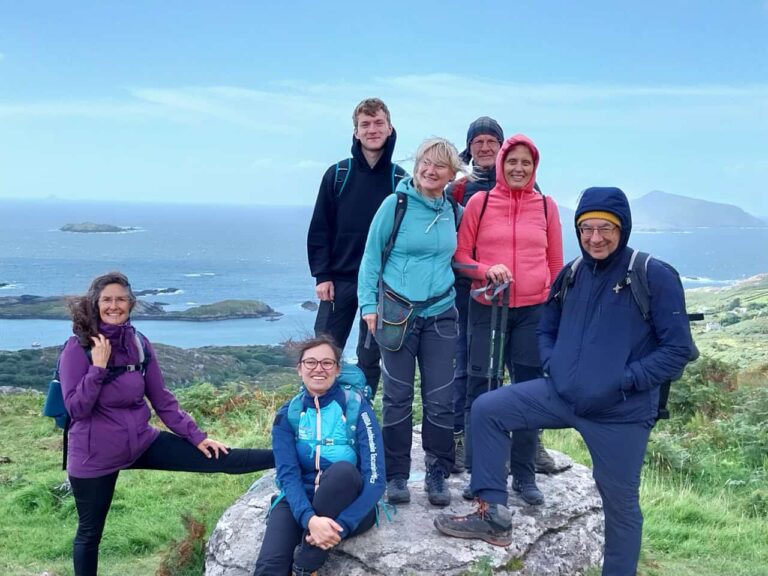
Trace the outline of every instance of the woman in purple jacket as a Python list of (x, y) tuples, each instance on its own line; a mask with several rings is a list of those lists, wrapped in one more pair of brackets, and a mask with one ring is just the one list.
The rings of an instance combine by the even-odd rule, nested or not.
[[(71, 301), (74, 335), (66, 344), (60, 359), (60, 378), (66, 407), (71, 419), (68, 435), (67, 469), (78, 513), (78, 527), (73, 546), (75, 576), (97, 575), (99, 545), (120, 469), (152, 469), (197, 472), (249, 473), (274, 467), (273, 451), (265, 449), (230, 449), (203, 433), (188, 414), (181, 410), (175, 397), (165, 386), (158, 362), (150, 343), (131, 326), (129, 317), (136, 301), (127, 278), (117, 271), (95, 278), (86, 295)], [(151, 415), (145, 396), (163, 423), (174, 433), (159, 431), (148, 424)]]

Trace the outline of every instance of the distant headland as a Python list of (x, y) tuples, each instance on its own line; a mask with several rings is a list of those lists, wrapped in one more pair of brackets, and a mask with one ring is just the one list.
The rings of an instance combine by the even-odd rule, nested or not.
[(84, 222), (80, 223), (69, 223), (62, 226), (59, 230), (63, 232), (86, 233), (120, 233), (137, 231), (139, 228), (131, 227), (124, 227), (108, 224), (102, 224), (90, 222)]

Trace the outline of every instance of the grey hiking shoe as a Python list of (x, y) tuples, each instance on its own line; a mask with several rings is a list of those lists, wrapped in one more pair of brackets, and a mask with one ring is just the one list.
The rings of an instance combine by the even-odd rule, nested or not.
[(471, 488), (471, 481), (470, 480), (465, 486), (462, 491), (462, 498), (469, 501), (474, 500), (474, 495)]
[(407, 480), (403, 478), (395, 478), (386, 482), (386, 495), (387, 503), (392, 504), (400, 504), (409, 503), (411, 498), (410, 492), (407, 485)]
[(514, 478), (513, 477), (512, 487), (515, 492), (519, 493), (522, 499), (529, 505), (542, 505), (545, 501), (543, 493), (538, 488), (534, 480), (530, 481), (520, 481)]
[(449, 488), (445, 480), (444, 473), (436, 466), (431, 466), (427, 471), (424, 483), (424, 488), (427, 493), (429, 502), (433, 505), (443, 507), (449, 505), (451, 500), (451, 496)]
[(497, 546), (508, 546), (512, 543), (511, 530), (511, 512), (503, 505), (488, 503), (478, 498), (476, 502), (476, 510), (468, 515), (460, 516), (453, 516), (442, 514), (435, 519), (434, 524), (438, 531), (449, 536), (471, 539), (479, 539)]
[(556, 474), (559, 470), (554, 460), (545, 448), (543, 444), (541, 432), (540, 432), (538, 437), (537, 448), (535, 456), (535, 469), (536, 473), (549, 474)]
[(454, 437), (455, 459), (453, 467), (451, 471), (453, 473), (461, 473), (465, 471), (465, 449), (464, 444), (465, 438), (463, 430), (462, 432), (454, 432)]

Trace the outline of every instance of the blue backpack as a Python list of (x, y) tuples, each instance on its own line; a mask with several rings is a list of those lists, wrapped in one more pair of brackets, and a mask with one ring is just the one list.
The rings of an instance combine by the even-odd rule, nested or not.
[[(62, 346), (59, 352), (53, 377), (49, 384), (42, 412), (43, 416), (53, 418), (57, 427), (63, 429), (63, 457), (62, 470), (66, 469), (68, 441), (68, 430), (72, 419), (66, 410), (60, 380), (60, 368), (61, 356), (64, 346)], [(139, 353), (139, 364), (134, 365), (112, 366), (107, 368), (108, 374), (103, 384), (109, 383), (122, 373), (136, 371), (141, 371), (143, 376), (151, 359), (148, 349), (147, 338), (138, 331), (135, 331), (136, 342)], [(92, 363), (91, 348), (82, 347), (90, 363)]]

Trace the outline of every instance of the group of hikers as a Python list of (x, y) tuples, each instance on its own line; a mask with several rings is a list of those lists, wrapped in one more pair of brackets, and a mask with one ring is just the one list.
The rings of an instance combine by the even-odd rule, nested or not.
[[(87, 294), (71, 303), (74, 331), (59, 360), (64, 402), (71, 417), (67, 468), (79, 517), (73, 552), (76, 576), (97, 574), (98, 548), (119, 471), (138, 468), (240, 474), (275, 467), (279, 492), (273, 499), (254, 575), (315, 575), (335, 545), (374, 526), (382, 497), (390, 504), (409, 503), (416, 363), (419, 367), (426, 494), (432, 506), (450, 505), (449, 474), (468, 471), (470, 480), (461, 495), (476, 505), (468, 515), (438, 514), (433, 522), (440, 533), (508, 547), (513, 539), (508, 483), (529, 506), (542, 505), (546, 497), (536, 484), (536, 472), (553, 472), (556, 466), (541, 444), (541, 429), (574, 428), (581, 434), (590, 452), (605, 515), (604, 576), (635, 575), (643, 530), (639, 498), (640, 473), (650, 431), (658, 417), (660, 387), (680, 374), (693, 353), (682, 285), (672, 267), (644, 255), (640, 280), (634, 274), (637, 253), (628, 246), (632, 225), (629, 203), (619, 187), (592, 187), (581, 193), (573, 224), (583, 255), (564, 267), (561, 224), (556, 203), (540, 191), (535, 179), (541, 155), (531, 138), (519, 134), (506, 139), (498, 122), (484, 115), (470, 124), (463, 153), (445, 138), (427, 138), (416, 151), (413, 177), (392, 161), (396, 135), (387, 106), (378, 98), (360, 101), (353, 113), (352, 157), (330, 167), (323, 177), (307, 237), (308, 260), (320, 302), (312, 338), (299, 345), (296, 368), (303, 385), (299, 394), (277, 411), (272, 430), (272, 450), (230, 448), (203, 433), (166, 388), (151, 343), (131, 326), (130, 313), (136, 301), (128, 279), (117, 271), (95, 278)], [(358, 319), (357, 368), (342, 364), (341, 354)], [(172, 434), (151, 428), (145, 396)], [(382, 378), (382, 425), (370, 406)], [(634, 281), (647, 287), (647, 310), (640, 306)], [(505, 368), (514, 385), (503, 387)]]

